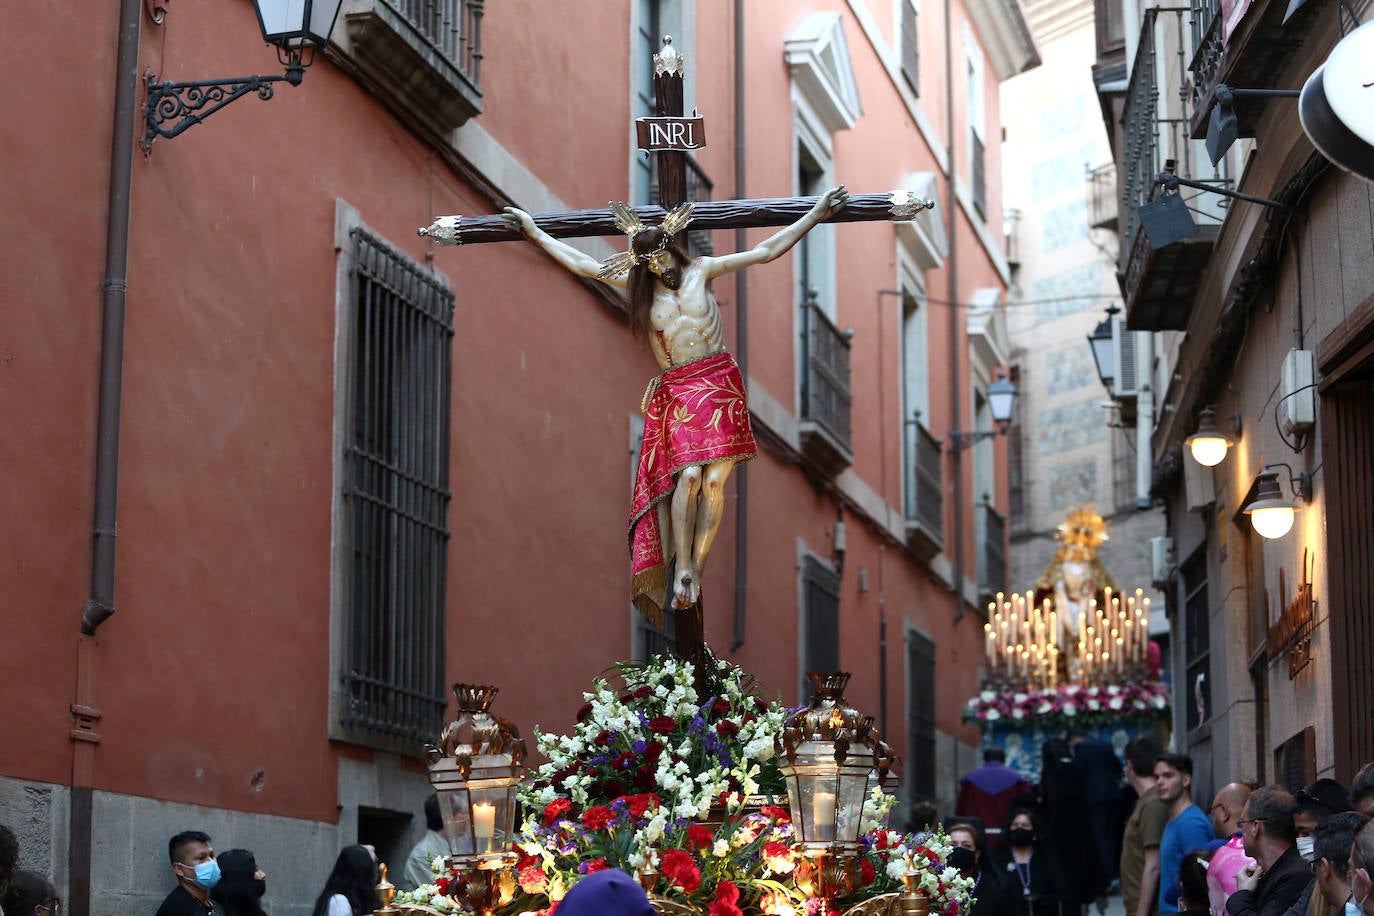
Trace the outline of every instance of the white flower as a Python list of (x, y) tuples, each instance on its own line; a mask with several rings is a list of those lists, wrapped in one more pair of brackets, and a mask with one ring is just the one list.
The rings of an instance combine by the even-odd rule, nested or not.
[(995, 699), (996, 695), (993, 691), (985, 691), (980, 692), (979, 697), (983, 702), (988, 703), (992, 702)]
[(907, 864), (903, 859), (894, 856), (889, 861), (886, 867), (887, 876), (895, 880), (901, 880), (905, 874), (907, 869)]
[(1013, 695), (1013, 701), (1018, 704), (1023, 703), (1028, 699), (1028, 695), (1026, 693), (1018, 692)]
[(1071, 717), (1076, 715), (1077, 709), (1074, 703), (1070, 702), (1063, 705), (1062, 710), (1064, 715)]
[(1012, 711), (1012, 718), (1019, 720), (1024, 718), (1024, 713), (1022, 709), (1018, 707)]
[(1124, 703), (1121, 697), (1115, 695), (1109, 702), (1109, 707), (1113, 710), (1119, 710), (1123, 708)]
[(1164, 696), (1157, 695), (1151, 698), (1151, 704), (1158, 709), (1164, 709), (1167, 705), (1167, 701)]
[(715, 841), (712, 850), (712, 855), (718, 858), (723, 858), (729, 854), (730, 849), (730, 845), (728, 841), (723, 839)]
[(995, 709), (989, 709), (986, 714), (986, 719), (989, 721), (995, 721), (1001, 719), (1001, 713)]
[(1044, 715), (1050, 713), (1053, 708), (1052, 703), (1046, 701), (1041, 703), (1037, 709), (1038, 714)]
[(1100, 709), (1100, 703), (1095, 699), (1089, 698), (1086, 703), (1087, 708), (1090, 710), (1096, 711)]

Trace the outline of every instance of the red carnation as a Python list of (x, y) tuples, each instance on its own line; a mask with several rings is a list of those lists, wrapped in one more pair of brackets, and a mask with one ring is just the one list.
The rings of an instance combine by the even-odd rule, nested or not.
[(768, 707), (766, 702), (761, 698), (756, 697), (754, 701), (755, 706), (758, 710), (762, 711), (766, 711)]
[(727, 719), (719, 721), (716, 725), (716, 729), (719, 734), (724, 737), (732, 737), (738, 734), (739, 730), (739, 726), (732, 720)]
[(611, 763), (612, 769), (619, 770), (623, 769), (626, 770), (633, 769), (636, 762), (636, 757), (632, 753), (626, 752), (617, 756)]
[(612, 801), (627, 794), (625, 787), (616, 780), (607, 779), (600, 782), (597, 785), (602, 798), (607, 801)]
[(697, 890), (701, 882), (701, 875), (690, 853), (674, 848), (663, 853), (660, 864), (661, 873), (668, 879), (669, 884), (681, 888), (684, 893), (689, 894)]
[(586, 866), (586, 873), (591, 874), (602, 870), (606, 870), (609, 867), (604, 858), (597, 858), (588, 862)]
[(740, 894), (738, 887), (729, 881), (722, 881), (718, 884), (715, 900), (708, 905), (708, 916), (742, 916), (742, 912), (737, 905)]
[(760, 813), (778, 823), (791, 823), (790, 812), (785, 807), (774, 805), (767, 805), (760, 808)]
[(609, 730), (602, 730), (596, 737), (593, 742), (597, 746), (605, 746), (609, 744), (613, 736)]
[(634, 782), (636, 787), (642, 790), (647, 791), (654, 788), (656, 784), (655, 774), (653, 768), (647, 765), (639, 767), (634, 777)]
[(665, 735), (671, 734), (676, 730), (677, 726), (676, 720), (670, 716), (658, 716), (650, 720), (649, 726), (652, 732)]
[(646, 744), (643, 756), (646, 761), (652, 763), (656, 763), (660, 757), (664, 748), (663, 744), (657, 741), (649, 741)]
[(615, 819), (615, 815), (609, 807), (597, 805), (589, 808), (582, 814), (582, 824), (590, 830), (598, 831), (605, 829)]
[(642, 685), (633, 692), (633, 697), (636, 699), (645, 699), (653, 693), (653, 689), (647, 685)]
[(576, 721), (581, 722), (585, 721), (590, 715), (592, 711), (592, 704), (588, 702), (582, 705), (579, 709), (576, 716)]
[(713, 705), (713, 710), (718, 713), (725, 713), (729, 712), (730, 706), (729, 702), (723, 698), (717, 698)]
[(876, 873), (874, 865), (867, 859), (860, 860), (860, 883), (863, 885), (868, 885), (873, 883), (876, 877)]
[(544, 807), (543, 820), (545, 826), (550, 826), (558, 819), (569, 812), (572, 808), (572, 804), (570, 800), (565, 798), (557, 798)]
[(450, 878), (446, 877), (440, 877), (435, 880), (435, 885), (438, 889), (440, 895), (447, 895), (450, 881)]
[(704, 825), (698, 824), (693, 824), (688, 826), (687, 831), (687, 837), (692, 846), (698, 849), (704, 848), (710, 846), (714, 843), (714, 831)]
[(649, 810), (660, 806), (661, 800), (656, 794), (650, 793), (628, 796), (628, 809), (631, 816), (635, 818), (643, 817)]

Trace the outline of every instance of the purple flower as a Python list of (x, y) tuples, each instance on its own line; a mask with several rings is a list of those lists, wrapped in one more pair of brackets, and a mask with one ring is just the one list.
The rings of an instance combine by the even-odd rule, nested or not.
[(641, 740), (637, 740), (632, 743), (631, 750), (637, 755), (643, 755), (647, 749), (647, 742)]

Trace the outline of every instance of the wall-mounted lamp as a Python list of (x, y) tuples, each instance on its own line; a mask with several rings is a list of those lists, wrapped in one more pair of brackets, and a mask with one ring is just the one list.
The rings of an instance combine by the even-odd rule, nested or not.
[(1210, 115), (1205, 143), (1205, 147), (1214, 168), (1239, 137), (1239, 125), (1234, 106), (1237, 98), (1297, 98), (1300, 90), (1237, 88), (1230, 87), (1225, 84), (1218, 84), (1214, 89), (1215, 104)]
[(1285, 463), (1276, 463), (1264, 466), (1256, 480), (1256, 498), (1243, 508), (1243, 512), (1249, 516), (1256, 532), (1267, 539), (1281, 538), (1291, 530), (1297, 506), (1283, 498), (1276, 469), (1282, 467), (1288, 471), (1294, 495), (1309, 503), (1312, 496), (1312, 479), (1309, 473), (1294, 475), (1291, 467)]
[(1018, 392), (1017, 388), (1006, 378), (1005, 373), (999, 371), (997, 380), (986, 391), (989, 411), (996, 426), (995, 430), (957, 431), (949, 431), (948, 436), (951, 442), (951, 448), (955, 453), (960, 452), (983, 440), (1005, 433), (1010, 422)]
[(253, 0), (264, 40), (277, 48), (279, 61), (285, 68), (285, 74), (183, 82), (156, 82), (151, 72), (147, 78), (146, 131), (140, 146), (147, 152), (157, 136), (173, 138), (245, 94), (256, 93), (263, 101), (272, 98), (275, 83), (284, 81), (295, 87), (302, 82), (304, 70), (312, 64), (315, 52), (326, 46), (343, 0)]
[[(1226, 456), (1228, 449), (1235, 444), (1235, 438), (1218, 430), (1216, 426), (1214, 408), (1208, 407), (1200, 411), (1197, 431), (1185, 439), (1185, 443), (1189, 448), (1195, 461), (1205, 467), (1213, 467), (1219, 464)], [(1239, 415), (1234, 415), (1233, 420), (1239, 433)]]
[(1120, 310), (1117, 306), (1113, 305), (1106, 309), (1107, 317), (1097, 325), (1093, 332), (1087, 338), (1091, 348), (1100, 381), (1110, 394), (1113, 390), (1117, 371), (1114, 344), (1113, 324), (1115, 316)]
[(1199, 230), (1179, 192), (1180, 187), (1215, 193), (1223, 196), (1284, 210), (1292, 208), (1275, 200), (1250, 195), (1179, 176), (1173, 173), (1173, 160), (1166, 161), (1166, 171), (1159, 173), (1154, 180), (1160, 192), (1151, 200), (1137, 208), (1141, 226), (1151, 247), (1159, 249), (1196, 235)]

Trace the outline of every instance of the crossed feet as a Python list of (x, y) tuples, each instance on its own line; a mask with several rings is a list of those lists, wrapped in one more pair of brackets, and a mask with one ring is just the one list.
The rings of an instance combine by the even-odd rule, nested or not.
[(673, 593), (673, 607), (677, 610), (687, 610), (696, 604), (699, 598), (699, 584), (698, 577), (689, 569), (679, 569), (675, 571)]

